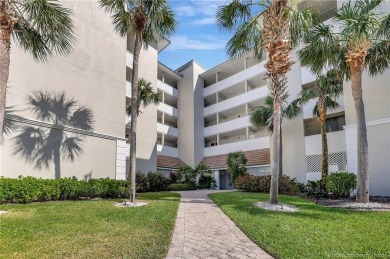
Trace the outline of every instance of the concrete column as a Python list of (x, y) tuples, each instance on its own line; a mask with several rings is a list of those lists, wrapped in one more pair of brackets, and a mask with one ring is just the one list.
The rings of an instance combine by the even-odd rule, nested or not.
[(219, 147), (220, 143), (220, 136), (221, 135), (217, 134), (217, 144)]
[(216, 190), (219, 190), (220, 188), (220, 183), (219, 174), (219, 170), (215, 170), (214, 172), (214, 176), (216, 183), (217, 187), (216, 185)]
[(244, 69), (247, 69), (247, 56), (244, 60)]
[(165, 142), (165, 135), (164, 134), (160, 134), (162, 135), (161, 141), (161, 145), (164, 146)]
[(165, 103), (165, 92), (162, 91), (162, 103)]
[(165, 73), (162, 73), (162, 82), (165, 82)]
[(216, 74), (216, 82), (219, 82), (218, 73), (217, 71)]
[(162, 124), (165, 124), (165, 114), (166, 113), (162, 112)]
[(246, 103), (245, 106), (245, 115), (248, 116), (249, 114), (249, 110), (248, 103)]
[(248, 82), (249, 81), (245, 80), (245, 92), (248, 92)]
[(246, 127), (246, 139), (249, 140), (249, 127)]
[(219, 113), (217, 111), (216, 118), (216, 124), (219, 124)]
[(216, 103), (220, 102), (219, 101), (219, 96), (218, 92), (214, 94), (216, 94)]

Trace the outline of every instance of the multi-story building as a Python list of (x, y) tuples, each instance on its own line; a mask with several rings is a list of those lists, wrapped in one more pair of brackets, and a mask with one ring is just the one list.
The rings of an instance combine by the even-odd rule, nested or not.
[[(208, 70), (192, 60), (174, 71), (158, 61), (158, 54), (171, 42), (163, 40), (142, 50), (140, 60), (140, 76), (151, 82), (154, 89), (160, 93), (160, 103), (143, 108), (138, 119), (137, 138), (137, 169), (144, 172), (153, 171), (172, 172), (185, 164), (194, 167), (201, 163), (207, 164), (212, 170), (219, 189), (233, 188), (229, 175), (226, 171), (226, 159), (229, 152), (244, 151), (248, 160), (248, 172), (257, 175), (269, 174), (270, 168), (270, 137), (266, 128), (256, 128), (250, 122), (250, 114), (259, 106), (264, 104), (264, 99), (269, 93), (265, 76), (264, 60), (257, 62), (249, 55), (236, 59), (231, 59)], [(125, 106), (130, 104), (133, 38), (130, 34), (126, 40), (114, 35), (109, 17), (101, 11), (95, 3), (87, 2), (75, 7), (78, 42), (74, 53), (66, 57), (59, 57), (47, 63), (38, 64), (20, 50), (13, 48), (10, 83), (7, 106), (17, 109), (23, 117), (29, 118), (23, 123), (43, 128), (58, 127), (32, 118), (30, 113), (24, 112), (26, 96), (32, 90), (49, 90), (64, 91), (94, 112), (94, 130), (82, 131), (69, 127), (62, 129), (69, 134), (78, 134), (84, 141), (82, 152), (74, 161), (61, 158), (61, 176), (126, 178), (126, 163), (129, 147), (127, 141), (131, 118), (125, 115)], [(390, 89), (388, 85), (390, 78), (390, 69), (372, 79), (366, 73), (363, 78), (363, 88), (368, 129), (370, 164), (370, 195), (390, 195)], [(303, 112), (298, 118), (291, 120), (283, 119), (283, 173), (302, 182), (320, 178), (321, 162), (321, 141), (319, 123), (313, 116), (314, 101), (303, 106)], [(339, 99), (340, 108), (328, 112), (327, 122), (330, 171), (344, 171), (357, 172), (357, 153), (355, 111), (349, 81), (345, 81), (343, 95)], [(51, 159), (48, 168), (42, 167), (39, 171), (31, 160), (25, 158), (22, 162), (15, 146), (15, 137), (20, 130), (6, 137), (1, 154), (1, 176), (15, 177), (20, 174), (54, 178), (55, 164)], [(291, 55), (296, 62), (288, 73), (289, 102), (295, 99), (303, 88), (314, 87), (315, 77), (308, 69), (301, 67), (297, 55)], [(319, 9), (323, 20), (327, 20), (333, 16), (342, 1), (309, 1)], [(390, 10), (388, 2), (381, 11)], [(109, 55), (101, 49), (110, 50)]]

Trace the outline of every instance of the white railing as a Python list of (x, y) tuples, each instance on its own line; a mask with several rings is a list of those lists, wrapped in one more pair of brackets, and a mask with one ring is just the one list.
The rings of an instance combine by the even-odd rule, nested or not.
[(219, 146), (205, 147), (204, 152), (204, 157), (211, 156), (225, 154), (227, 154), (231, 152), (240, 151), (247, 151), (260, 149), (269, 148), (270, 146), (270, 139), (267, 135), (267, 137), (264, 137), (237, 142), (220, 145)]
[(250, 116), (247, 116), (243, 117), (228, 121), (204, 128), (204, 135), (205, 137), (215, 135), (219, 133), (227, 132), (239, 129), (248, 127), (252, 125), (250, 121)]
[(264, 64), (266, 63), (262, 62), (260, 63), (240, 72), (231, 76), (212, 85), (204, 89), (204, 97), (205, 97), (220, 91), (245, 80), (257, 75), (265, 72)]
[(178, 129), (168, 125), (160, 124), (162, 123), (157, 123), (157, 132), (166, 135), (175, 136), (173, 137), (178, 137)]
[[(303, 118), (305, 119), (314, 117), (313, 112), (315, 106), (317, 101), (317, 99), (313, 99), (304, 105), (303, 106)], [(345, 111), (344, 98), (342, 95), (338, 98), (337, 99), (338, 104), (339, 102), (339, 107), (335, 109), (329, 110), (327, 110), (327, 115), (332, 114), (340, 112)]]
[[(346, 144), (345, 131), (343, 130), (341, 131), (331, 132), (327, 133), (328, 151), (330, 153), (345, 152), (346, 150)], [(321, 154), (322, 152), (322, 143), (321, 136), (322, 135), (319, 134), (315, 135), (307, 136), (304, 138), (305, 144), (305, 154), (308, 155), (312, 155)]]
[(131, 82), (127, 81), (126, 82), (126, 97), (127, 97), (131, 98), (132, 86)]
[(177, 98), (178, 96), (178, 90), (171, 86), (159, 80), (157, 80), (157, 88), (168, 94)]
[(265, 86), (263, 86), (234, 97), (231, 98), (221, 102), (214, 104), (204, 108), (204, 117), (217, 113), (215, 112), (219, 112), (247, 103), (266, 97), (268, 95), (269, 89)]
[(131, 116), (130, 116), (126, 114), (125, 117), (125, 122), (126, 128), (130, 128)]
[(171, 116), (177, 117), (178, 115), (178, 110), (175, 108), (171, 106), (164, 103), (162, 103), (160, 102), (157, 106), (157, 108), (158, 110), (167, 114)]
[(157, 152), (159, 155), (163, 155), (173, 157), (178, 157), (178, 149), (173, 147), (165, 146), (163, 146), (159, 144), (157, 144)]
[(133, 67), (133, 54), (128, 50), (127, 49), (126, 60), (126, 66), (132, 69)]

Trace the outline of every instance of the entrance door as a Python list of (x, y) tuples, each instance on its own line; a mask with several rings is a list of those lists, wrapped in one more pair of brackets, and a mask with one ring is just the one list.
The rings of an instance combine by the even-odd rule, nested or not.
[(226, 186), (227, 188), (226, 184), (227, 186), (226, 182), (227, 184), (227, 175), (226, 171), (222, 170), (220, 170), (219, 173), (219, 183), (220, 189), (225, 190), (223, 189), (227, 189)]

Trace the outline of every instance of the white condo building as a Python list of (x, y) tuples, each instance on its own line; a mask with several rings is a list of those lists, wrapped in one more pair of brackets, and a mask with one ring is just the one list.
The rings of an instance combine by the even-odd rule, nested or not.
[[(154, 89), (160, 93), (160, 103), (143, 109), (138, 121), (137, 136), (137, 169), (146, 172), (152, 171), (171, 172), (185, 164), (194, 167), (201, 163), (207, 164), (212, 170), (219, 189), (234, 188), (226, 171), (226, 158), (229, 152), (244, 151), (248, 160), (248, 172), (255, 175), (270, 174), (270, 137), (266, 128), (256, 128), (250, 122), (250, 115), (258, 106), (262, 105), (269, 92), (265, 78), (265, 60), (258, 62), (248, 55), (238, 59), (233, 58), (208, 70), (193, 60), (173, 71), (158, 61), (158, 54), (171, 43), (167, 39), (141, 50), (139, 76), (151, 82)], [(27, 91), (53, 89), (66, 92), (93, 110), (95, 126), (92, 131), (77, 132), (84, 138), (84, 149), (76, 162), (63, 159), (61, 176), (94, 177), (106, 177), (126, 179), (126, 163), (129, 147), (126, 139), (129, 135), (130, 119), (125, 113), (125, 106), (130, 103), (131, 87), (132, 53), (134, 38), (130, 35), (125, 39), (118, 37), (112, 30), (110, 18), (93, 2), (86, 2), (77, 7), (75, 24), (85, 28), (100, 27), (89, 34), (80, 38), (75, 54), (59, 58), (44, 64), (36, 64), (28, 55), (15, 48), (11, 57), (11, 86), (8, 93), (7, 107), (18, 107), (23, 111)], [(390, 69), (372, 79), (366, 73), (363, 78), (363, 88), (368, 131), (370, 171), (370, 195), (390, 196)], [(296, 119), (283, 121), (283, 173), (302, 182), (319, 179), (321, 167), (321, 142), (319, 122), (313, 116), (314, 101), (304, 105), (302, 114)], [(354, 104), (349, 81), (344, 81), (344, 94), (339, 99), (340, 108), (328, 112), (327, 123), (330, 171), (347, 171), (357, 173), (357, 145)], [(27, 160), (22, 162), (14, 147), (16, 132), (6, 137), (0, 155), (0, 176), (16, 177), (20, 174), (52, 178), (54, 165), (39, 169)], [(288, 73), (288, 83), (289, 101), (295, 100), (302, 89), (314, 87), (315, 77), (308, 69), (301, 67), (298, 58), (293, 54), (295, 63)], [(328, 20), (343, 2), (335, 1), (312, 2), (320, 9), (322, 20)], [(29, 113), (21, 112), (28, 119), (22, 123), (39, 127), (53, 128), (57, 125), (36, 122)], [(384, 3), (381, 11), (389, 12), (390, 4)], [(103, 42), (98, 48), (90, 47), (97, 42)], [(71, 127), (64, 130), (70, 132), (74, 131)], [(80, 30), (77, 36), (86, 34)], [(26, 65), (31, 69), (20, 69)], [(108, 54), (100, 49), (110, 50)], [(31, 76), (26, 80), (26, 73)]]

